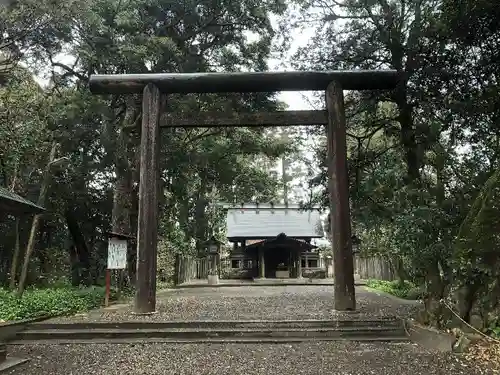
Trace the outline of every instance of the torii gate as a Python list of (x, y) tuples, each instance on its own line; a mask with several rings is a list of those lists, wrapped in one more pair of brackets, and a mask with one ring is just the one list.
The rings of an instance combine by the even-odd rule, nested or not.
[[(160, 127), (218, 127), (327, 125), (328, 162), (330, 205), (332, 214), (331, 226), (334, 267), (334, 294), (335, 308), (340, 311), (355, 310), (354, 277), (351, 234), (346, 146), (346, 126), (343, 90), (384, 90), (396, 88), (403, 76), (394, 70), (359, 70), (353, 71), (244, 72), (228, 73), (190, 73), (91, 75), (89, 85), (93, 94), (143, 94), (140, 154), (140, 171), (137, 249), (137, 285), (135, 303), (135, 313), (146, 314), (154, 312), (156, 307), (156, 277), (159, 175)], [(210, 93), (233, 93), (295, 91), (314, 91), (325, 90), (326, 111), (283, 111), (267, 113), (203, 113), (193, 116), (167, 116), (165, 121), (159, 122), (167, 94)]]

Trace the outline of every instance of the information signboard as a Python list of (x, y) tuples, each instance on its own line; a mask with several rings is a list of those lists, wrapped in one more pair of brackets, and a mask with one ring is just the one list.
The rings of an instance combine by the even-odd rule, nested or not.
[(127, 264), (127, 240), (115, 238), (109, 238), (108, 251), (108, 256), (107, 269), (125, 269)]

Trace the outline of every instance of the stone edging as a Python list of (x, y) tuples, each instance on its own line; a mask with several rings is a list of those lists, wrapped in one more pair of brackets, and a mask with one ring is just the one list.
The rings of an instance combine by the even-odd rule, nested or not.
[(414, 300), (401, 298), (391, 294), (365, 285), (361, 285), (361, 287), (370, 292), (377, 293), (382, 296), (385, 296), (403, 304), (412, 304), (417, 305), (422, 303), (421, 300)]
[(18, 332), (24, 329), (26, 325), (43, 321), (50, 319), (58, 315), (46, 315), (38, 317), (14, 321), (0, 322), (0, 343), (7, 341), (11, 337), (15, 335)]
[(456, 341), (456, 337), (449, 333), (437, 329), (433, 327), (426, 326), (419, 323), (413, 319), (407, 319), (405, 322), (410, 339), (414, 342), (428, 349), (444, 352), (453, 352), (453, 348)]
[(0, 325), (0, 349), (3, 352), (0, 358), (0, 372), (6, 371), (11, 369), (28, 361), (28, 359), (13, 357), (7, 357), (6, 343), (19, 332), (25, 329), (28, 324), (44, 321), (54, 317), (54, 315), (46, 315), (43, 316), (15, 321), (1, 322)]
[[(213, 285), (205, 284), (180, 284), (173, 287), (172, 290), (184, 289), (197, 288), (209, 288), (232, 287), (269, 287), (292, 286), (313, 286), (317, 287), (324, 286), (334, 286), (334, 282), (328, 283), (311, 283), (307, 282), (297, 283), (276, 283), (254, 282), (247, 283), (221, 283)], [(355, 286), (365, 286), (364, 282), (358, 281), (360, 282), (355, 282)]]
[(0, 330), (5, 327), (8, 327), (18, 325), (27, 324), (46, 320), (54, 317), (58, 314), (52, 315), (47, 314), (39, 317), (17, 320), (10, 321), (0, 322)]

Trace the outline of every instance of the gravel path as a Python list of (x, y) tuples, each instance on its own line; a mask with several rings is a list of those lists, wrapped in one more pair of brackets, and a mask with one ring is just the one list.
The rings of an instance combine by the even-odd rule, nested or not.
[[(482, 373), (454, 355), (426, 350), (410, 342), (401, 343), (305, 342), (294, 344), (137, 344), (43, 345), (9, 346), (9, 354), (31, 359), (27, 364), (5, 374), (12, 375), (34, 375), (43, 374), (60, 375), (85, 374), (128, 375), (154, 375), (159, 374), (186, 375), (223, 374), (308, 375), (335, 374), (352, 375), (407, 375), (432, 374), (477, 375)], [(340, 316), (333, 311), (333, 286), (282, 286), (276, 287), (230, 287), (171, 290), (160, 292), (158, 298), (158, 313), (150, 316), (138, 316), (131, 314), (131, 306), (125, 305), (114, 311), (95, 311), (84, 316), (53, 319), (57, 322), (80, 321), (179, 320), (202, 319), (324, 319)], [(357, 296), (359, 315), (369, 315), (374, 317), (411, 315), (419, 306), (414, 302), (398, 300), (386, 295), (379, 295), (358, 286)]]
[(12, 354), (31, 359), (26, 365), (5, 373), (11, 375), (37, 375), (41, 374), (60, 375), (85, 374), (102, 375), (121, 375), (126, 374), (159, 375), (163, 374), (182, 375), (238, 374), (253, 375), (268, 374), (279, 375), (327, 375), (366, 375), (450, 375), (474, 375), (483, 374), (478, 370), (470, 367), (458, 357), (448, 354), (430, 352), (410, 343), (401, 344), (341, 342), (321, 342), (317, 343), (283, 344), (278, 345), (260, 344), (247, 345), (241, 344), (203, 344), (171, 345), (163, 344), (131, 345), (88, 345), (18, 346), (12, 347)]
[[(174, 320), (233, 320), (268, 319), (273, 320), (296, 319), (329, 319), (345, 315), (334, 311), (333, 286), (298, 286), (290, 285), (277, 287), (255, 286), (228, 287), (189, 289), (180, 289), (160, 292), (157, 299), (157, 314), (146, 316), (133, 315), (131, 306), (125, 306), (115, 311), (107, 311), (101, 310), (77, 317), (55, 318), (50, 322), (87, 321), (122, 321), (145, 320), (151, 321)], [(386, 295), (378, 295), (361, 287), (356, 287), (358, 316), (368, 315), (372, 317), (397, 316), (405, 316), (413, 314), (419, 305), (412, 301), (398, 300)]]

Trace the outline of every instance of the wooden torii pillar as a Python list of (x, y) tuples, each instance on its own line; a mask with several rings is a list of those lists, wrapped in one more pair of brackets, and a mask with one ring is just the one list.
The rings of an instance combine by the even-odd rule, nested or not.
[[(151, 313), (155, 311), (159, 179), (159, 131), (161, 126), (170, 127), (264, 126), (327, 125), (328, 159), (332, 243), (334, 263), (335, 293), (335, 308), (342, 311), (355, 310), (354, 278), (349, 201), (343, 90), (383, 90), (395, 88), (403, 76), (393, 70), (372, 71), (368, 70), (351, 71), (329, 71), (206, 73), (91, 75), (89, 84), (91, 92), (98, 94), (143, 94), (143, 102), (140, 155), (139, 214), (137, 242), (137, 287), (135, 305), (135, 313)], [(325, 90), (327, 111), (285, 111), (263, 114), (208, 114), (185, 118), (167, 117), (166, 124), (160, 124), (160, 114), (163, 100), (161, 95), (172, 94), (205, 93), (300, 91), (314, 91)]]

